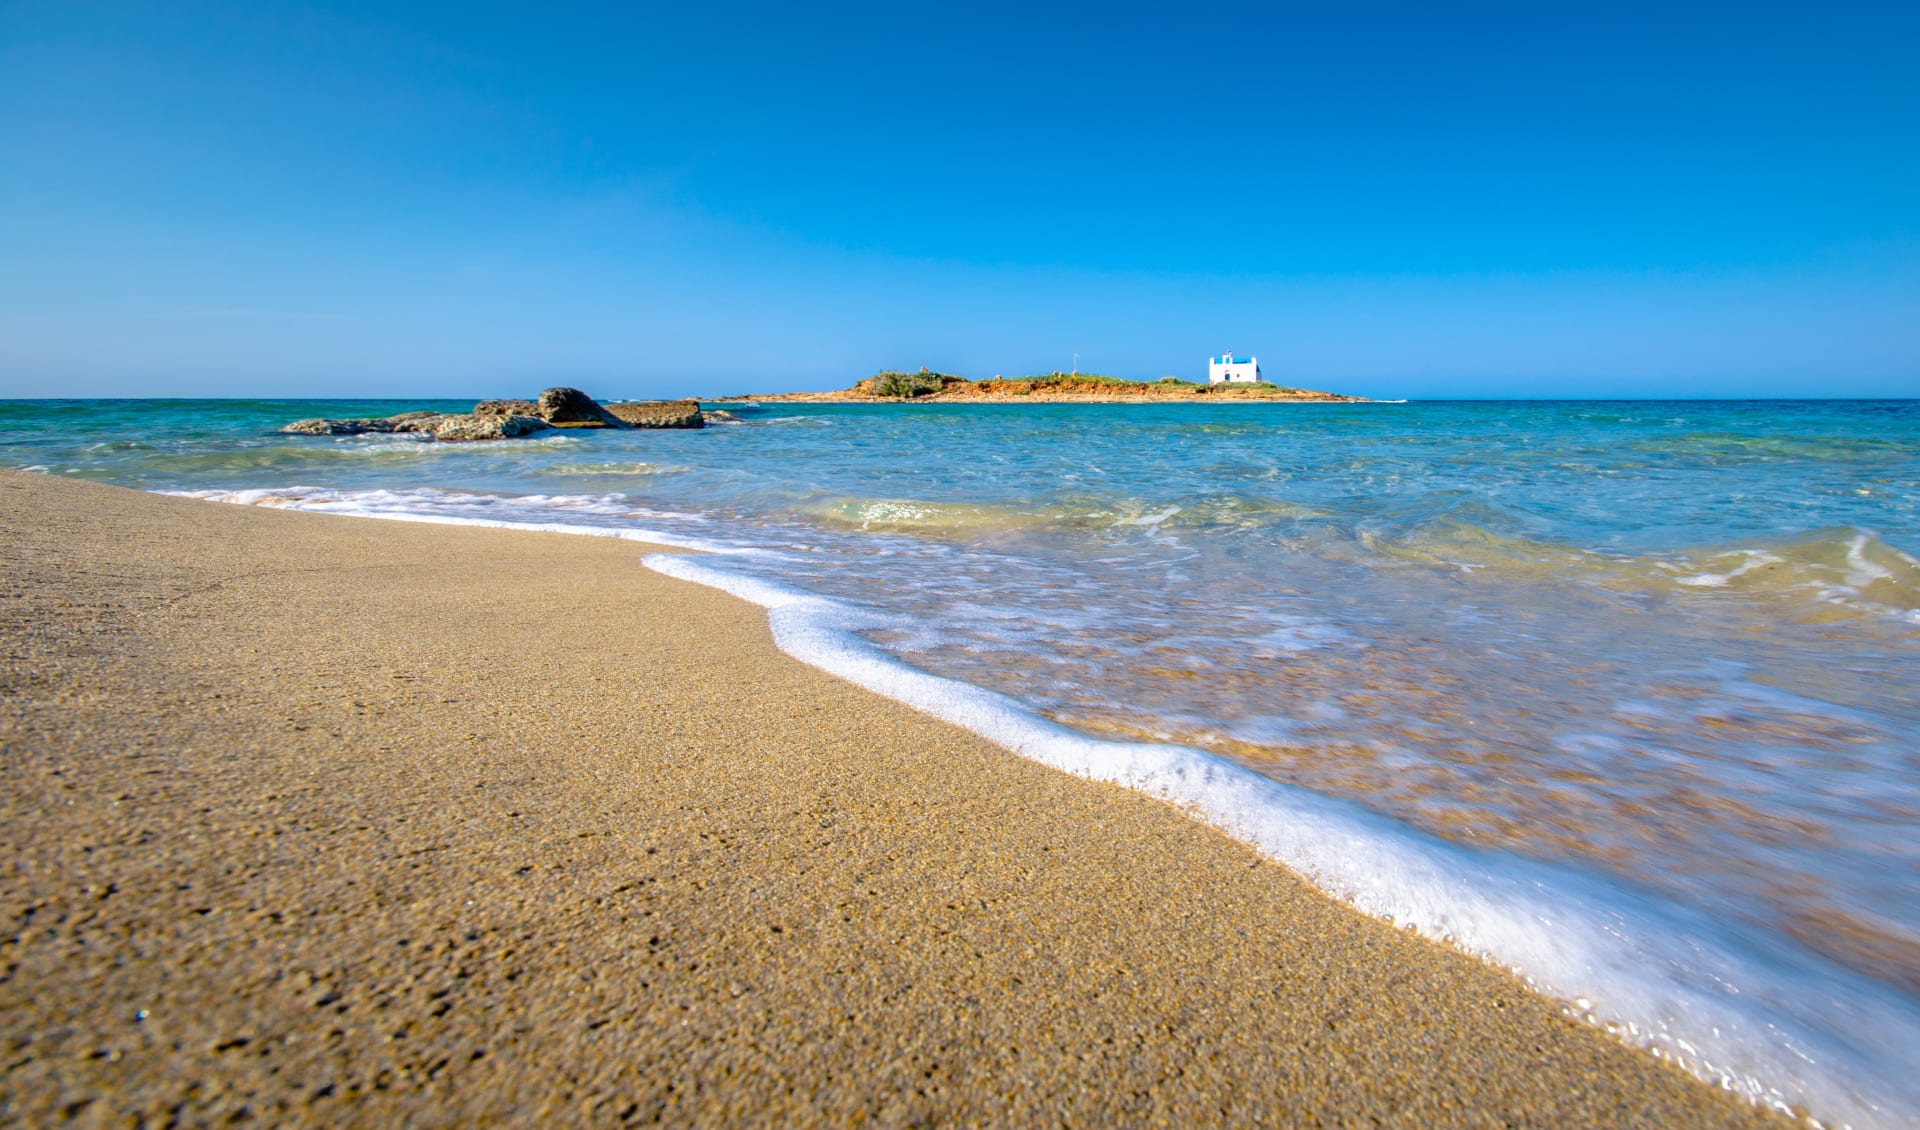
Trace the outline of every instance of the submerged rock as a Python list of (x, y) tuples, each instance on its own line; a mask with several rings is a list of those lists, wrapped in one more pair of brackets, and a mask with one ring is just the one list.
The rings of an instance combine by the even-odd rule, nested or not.
[(706, 421), (697, 401), (690, 399), (675, 401), (618, 403), (606, 406), (605, 410), (628, 426), (642, 428), (699, 428), (705, 426)]
[(714, 410), (704, 410), (700, 413), (705, 424), (738, 424), (746, 422), (735, 414), (726, 410), (716, 409)]

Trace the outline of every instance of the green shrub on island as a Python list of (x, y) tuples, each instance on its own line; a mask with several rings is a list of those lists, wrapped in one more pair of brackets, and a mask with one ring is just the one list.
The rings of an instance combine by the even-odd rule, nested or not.
[(966, 383), (964, 378), (949, 374), (935, 373), (923, 367), (917, 374), (897, 371), (884, 371), (862, 383), (870, 395), (892, 398), (907, 399), (938, 393), (949, 383)]
[(1146, 383), (1097, 374), (1086, 374), (1055, 371), (1050, 373), (1027, 376), (1021, 379), (1037, 390), (1049, 388), (1070, 387), (1081, 389), (1091, 389), (1124, 386), (1137, 386)]
[(1024, 377), (1022, 381), (1036, 391), (1100, 393), (1105, 392), (1121, 395), (1138, 395), (1154, 390), (1205, 390), (1206, 385), (1169, 376), (1153, 381), (1134, 380), (1098, 374), (1055, 372)]

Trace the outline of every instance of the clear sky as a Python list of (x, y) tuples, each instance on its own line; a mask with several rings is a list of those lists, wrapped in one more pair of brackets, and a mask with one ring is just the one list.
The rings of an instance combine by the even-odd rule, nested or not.
[(0, 3), (0, 395), (493, 395), (570, 382), (607, 397), (838, 387), (878, 369), (930, 367), (981, 378), (1071, 367), (1129, 377), (1202, 379), (1210, 352), (1256, 352), (1270, 380), (1379, 396), (1920, 395), (1920, 3), (1199, 4), (550, 4)]

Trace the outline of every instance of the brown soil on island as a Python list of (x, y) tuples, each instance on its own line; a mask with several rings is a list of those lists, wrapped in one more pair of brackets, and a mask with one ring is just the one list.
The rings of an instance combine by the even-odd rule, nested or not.
[(1779, 1121), (1565, 1016), (1509, 975), (1341, 907), (1251, 850), (1148, 798), (1053, 772), (780, 655), (758, 608), (644, 570), (634, 543), (539, 533), (418, 525), (236, 507), (0, 472), (1, 828), (7, 870), (0, 1026), (8, 1050), (0, 1106), (6, 1122), (354, 1124), (1031, 1124), (1778, 1125)]

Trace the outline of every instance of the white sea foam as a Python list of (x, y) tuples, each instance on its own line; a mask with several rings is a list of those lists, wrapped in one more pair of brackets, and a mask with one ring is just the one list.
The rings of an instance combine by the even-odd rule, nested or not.
[(1173, 504), (1153, 513), (1115, 519), (1114, 526), (1125, 526), (1157, 527), (1173, 517), (1181, 511), (1181, 507)]
[(1725, 587), (1731, 581), (1765, 565), (1780, 564), (1782, 558), (1763, 551), (1742, 551), (1745, 559), (1739, 566), (1722, 573), (1705, 572), (1676, 578), (1678, 584), (1694, 587)]
[(1920, 1043), (1920, 1014), (1905, 1000), (1813, 953), (1604, 880), (1533, 861), (1451, 845), (1357, 806), (1273, 781), (1192, 748), (1095, 740), (1039, 717), (1011, 698), (906, 666), (856, 634), (871, 618), (843, 603), (730, 571), (709, 559), (650, 554), (644, 562), (659, 573), (718, 588), (765, 607), (780, 648), (803, 661), (981, 735), (1025, 757), (1083, 777), (1117, 783), (1170, 801), (1300, 872), (1356, 908), (1516, 970), (1541, 991), (1568, 1002), (1577, 1014), (1759, 1103), (1860, 1127), (1907, 1125), (1920, 1107), (1920, 1083), (1910, 1058)]
[[(532, 515), (570, 509), (587, 516), (626, 517), (637, 516), (702, 521), (704, 516), (638, 509), (611, 497), (569, 496), (527, 496), (515, 498), (466, 494), (429, 488), (410, 490), (336, 490), (325, 488), (296, 487), (271, 489), (170, 491), (166, 493), (212, 501), (433, 524), (460, 525), (604, 537), (720, 554), (758, 553), (762, 551), (725, 545), (717, 541), (627, 525), (618, 526), (542, 521)], [(496, 511), (500, 517), (481, 512)]]

